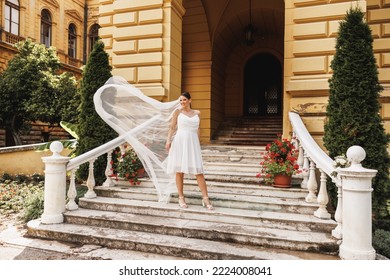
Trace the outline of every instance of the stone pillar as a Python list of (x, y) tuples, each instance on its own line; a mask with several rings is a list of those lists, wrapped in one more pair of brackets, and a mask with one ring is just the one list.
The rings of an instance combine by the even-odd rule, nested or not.
[(41, 218), (41, 222), (45, 224), (49, 224), (62, 223), (64, 219), (63, 216), (63, 212), (65, 212), (66, 188), (66, 165), (70, 159), (69, 157), (64, 157), (60, 155), (63, 149), (62, 142), (56, 141), (50, 145), (50, 149), (54, 155), (47, 157), (43, 157), (42, 159), (45, 164), (44, 201), (44, 210), (43, 214)]
[(372, 191), (372, 179), (378, 171), (362, 167), (361, 162), (365, 159), (366, 154), (363, 148), (359, 146), (351, 146), (347, 152), (347, 157), (351, 162), (351, 166), (347, 168), (339, 168), (337, 171), (340, 176), (342, 184), (343, 212), (342, 210), (343, 232), (339, 255), (342, 259), (355, 260), (371, 260), (375, 259), (376, 254), (372, 244), (372, 205), (371, 201)]

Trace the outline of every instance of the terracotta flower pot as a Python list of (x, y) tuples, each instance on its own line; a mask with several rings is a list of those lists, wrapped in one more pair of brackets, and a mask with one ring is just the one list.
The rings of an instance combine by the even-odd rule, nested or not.
[(142, 168), (138, 170), (137, 173), (138, 178), (142, 178), (145, 177), (145, 170), (146, 169)]
[(283, 188), (287, 188), (291, 187), (292, 175), (278, 174), (274, 176), (274, 181), (273, 186), (276, 187)]

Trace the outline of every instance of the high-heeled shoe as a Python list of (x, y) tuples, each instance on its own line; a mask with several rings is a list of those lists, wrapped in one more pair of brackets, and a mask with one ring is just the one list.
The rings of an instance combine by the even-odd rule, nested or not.
[(188, 208), (188, 206), (185, 201), (184, 198), (185, 197), (179, 197), (178, 199), (179, 207), (182, 208)]
[(209, 210), (214, 210), (214, 208), (210, 202), (208, 197), (203, 197), (202, 200), (202, 206), (208, 209)]

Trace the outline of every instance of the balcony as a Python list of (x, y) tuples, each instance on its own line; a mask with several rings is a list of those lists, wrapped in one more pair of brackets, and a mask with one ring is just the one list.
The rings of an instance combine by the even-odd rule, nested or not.
[(21, 41), (25, 40), (25, 38), (11, 33), (3, 30), (0, 30), (0, 41), (8, 44), (13, 45)]

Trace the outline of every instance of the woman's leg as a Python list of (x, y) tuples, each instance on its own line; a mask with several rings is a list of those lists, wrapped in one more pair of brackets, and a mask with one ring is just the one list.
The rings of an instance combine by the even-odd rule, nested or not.
[(186, 208), (188, 207), (186, 203), (185, 203), (183, 187), (184, 183), (184, 173), (176, 173), (176, 184), (178, 192), (179, 198), (178, 197), (179, 202), (179, 206), (182, 208)]
[(184, 177), (184, 173), (176, 173), (176, 184), (179, 196), (180, 197), (184, 197), (183, 188)]
[(202, 194), (202, 197), (208, 197), (208, 195), (207, 186), (205, 181), (204, 174), (196, 174), (195, 177), (196, 175), (197, 182), (200, 190)]
[(202, 194), (202, 205), (206, 207), (208, 210), (212, 210), (214, 209), (208, 197), (208, 194), (206, 182), (203, 174), (197, 174), (196, 177), (198, 185)]

